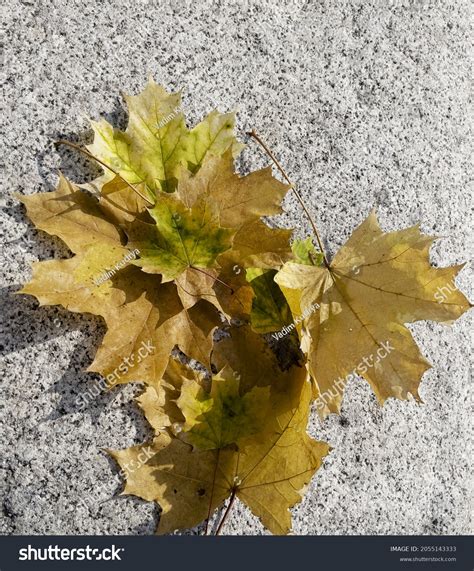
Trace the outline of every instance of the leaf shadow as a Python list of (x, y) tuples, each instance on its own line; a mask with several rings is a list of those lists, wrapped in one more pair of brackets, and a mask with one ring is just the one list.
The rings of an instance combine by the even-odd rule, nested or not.
[[(47, 350), (52, 358), (63, 351), (64, 337), (76, 337), (79, 342), (75, 344), (75, 339), (68, 339), (69, 351), (71, 343), (75, 345), (68, 364), (62, 372), (62, 376), (47, 391), (60, 396), (53, 412), (41, 419), (40, 423), (58, 419), (65, 415), (81, 413), (90, 415), (94, 425), (98, 422), (105, 409), (121, 398), (123, 393), (127, 390), (127, 385), (119, 385), (108, 391), (97, 390), (100, 375), (85, 370), (92, 361), (105, 332), (105, 326), (102, 319), (96, 316), (72, 313), (60, 306), (39, 306), (38, 302), (28, 295), (12, 295), (20, 288), (16, 285), (0, 288), (0, 302), (4, 308), (0, 315), (0, 356), (4, 357), (16, 352), (31, 350), (33, 360), (36, 353), (45, 349), (40, 346), (49, 345)], [(125, 396), (122, 405), (131, 410), (126, 411), (137, 432), (145, 437), (150, 433), (141, 412), (133, 402), (128, 402)], [(83, 394), (88, 395), (86, 403), (80, 398)]]
[[(27, 361), (34, 363), (35, 353), (46, 350), (49, 358), (54, 359), (54, 354), (63, 351), (64, 337), (76, 337), (79, 341), (71, 351), (71, 340), (67, 340), (67, 349), (71, 354), (67, 366), (62, 369), (60, 378), (45, 392), (60, 396), (54, 399), (54, 410), (39, 420), (38, 424), (47, 423), (68, 415), (81, 414), (90, 416), (93, 425), (100, 426), (105, 411), (110, 407), (121, 408), (121, 413), (133, 427), (136, 443), (151, 440), (152, 432), (140, 409), (131, 397), (141, 389), (135, 385), (118, 385), (109, 391), (101, 391), (96, 397), (93, 393), (101, 376), (84, 370), (91, 363), (105, 332), (105, 325), (101, 317), (73, 313), (59, 306), (40, 306), (32, 296), (16, 294), (20, 289), (17, 266), (29, 265), (29, 259), (63, 259), (71, 257), (71, 253), (61, 240), (35, 228), (26, 216), (25, 207), (9, 196), (6, 205), (1, 211), (7, 222), (0, 235), (8, 246), (7, 273), (11, 285), (0, 289), (0, 302), (3, 309), (0, 313), (0, 356), (7, 356), (13, 353), (28, 350)], [(47, 133), (49, 141), (35, 156), (37, 169), (41, 182), (36, 190), (41, 192), (54, 190), (56, 186), (58, 165), (57, 160), (59, 156), (59, 170), (68, 178), (75, 182), (82, 183), (101, 175), (102, 169), (91, 160), (65, 146), (56, 146), (55, 142), (62, 139), (83, 146), (92, 142), (93, 129), (72, 132), (54, 131)], [(127, 121), (127, 114), (119, 98), (116, 98), (111, 111), (102, 115), (106, 120), (123, 129)], [(137, 526), (131, 533), (138, 535), (153, 533), (159, 517), (160, 508), (155, 504), (153, 518)], [(93, 398), (85, 407), (78, 404), (78, 397), (85, 393), (92, 394)], [(112, 474), (118, 473), (117, 465), (107, 456)], [(17, 228), (25, 224), (26, 230)], [(49, 352), (52, 343), (55, 351)], [(117, 497), (113, 496), (109, 499), (116, 501)], [(40, 347), (49, 343), (49, 348)], [(143, 502), (136, 497), (135, 502)]]
[[(49, 142), (42, 151), (37, 154), (36, 159), (38, 173), (45, 186), (45, 190), (53, 190), (55, 186), (51, 181), (51, 173), (58, 170), (64, 174), (67, 178), (77, 183), (82, 183), (90, 181), (102, 174), (102, 168), (82, 154), (64, 145), (56, 145), (57, 141), (64, 140), (83, 147), (92, 143), (94, 134), (91, 127), (86, 129), (70, 131), (55, 130), (47, 133)], [(126, 127), (128, 115), (120, 97), (116, 97), (112, 104), (112, 108), (107, 112), (100, 114), (100, 118), (104, 118), (115, 127), (122, 130)], [(51, 165), (54, 155), (59, 156), (59, 164)]]
[(0, 356), (5, 356), (11, 353), (19, 351), (60, 338), (65, 332), (59, 328), (64, 325), (67, 332), (79, 330), (81, 326), (81, 316), (72, 314), (59, 306), (47, 306), (39, 307), (38, 302), (29, 296), (15, 293), (19, 291), (20, 286), (15, 284), (0, 289), (0, 302), (3, 307), (0, 317), (0, 332), (2, 340), (0, 347)]

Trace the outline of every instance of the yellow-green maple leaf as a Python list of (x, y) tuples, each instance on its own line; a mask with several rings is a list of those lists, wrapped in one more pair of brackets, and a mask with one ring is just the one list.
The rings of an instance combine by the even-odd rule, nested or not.
[[(329, 451), (328, 445), (310, 438), (306, 433), (306, 429), (311, 391), (303, 370), (295, 369), (291, 381), (283, 388), (273, 394), (273, 405), (265, 420), (264, 428), (258, 433), (240, 438), (237, 445), (214, 450), (196, 450), (182, 440), (163, 433), (156, 443), (156, 452), (149, 461), (127, 476), (124, 493), (136, 495), (145, 499), (157, 501), (162, 509), (157, 533), (170, 533), (177, 529), (192, 527), (205, 519), (217, 509), (226, 498), (237, 498), (244, 502), (271, 532), (277, 534), (287, 534), (291, 527), (290, 508), (302, 499), (301, 493)], [(135, 447), (122, 451), (113, 451), (112, 455), (122, 467), (132, 458), (136, 458), (141, 449)]]
[(204, 450), (222, 448), (236, 442), (243, 437), (257, 432), (262, 429), (270, 407), (270, 387), (254, 387), (244, 394), (240, 394), (240, 383), (239, 374), (226, 367), (212, 378), (210, 391), (206, 390), (194, 380), (184, 380), (177, 403), (185, 419), (182, 429), (184, 439), (195, 447)]
[(163, 281), (169, 281), (179, 276), (188, 268), (206, 268), (215, 266), (218, 255), (231, 247), (233, 230), (220, 227), (219, 219), (210, 202), (203, 199), (193, 204), (191, 208), (187, 208), (175, 195), (159, 195), (154, 207), (149, 211), (156, 224), (148, 224), (138, 221), (132, 224), (128, 231), (130, 248), (137, 248), (140, 252), (140, 258), (135, 263), (150, 273), (160, 273), (163, 277)]
[[(181, 97), (179, 93), (171, 94), (151, 79), (143, 91), (138, 96), (125, 96), (129, 114), (128, 126), (124, 132), (116, 129), (105, 120), (91, 123), (95, 134), (93, 143), (87, 149), (96, 157), (131, 184), (145, 183), (148, 196), (152, 201), (159, 191), (171, 192), (175, 190), (181, 165), (195, 173), (208, 154), (219, 155), (230, 148), (236, 156), (243, 146), (237, 142), (234, 136), (235, 117), (232, 113), (220, 114), (216, 111), (211, 112), (204, 120), (191, 130), (187, 128), (181, 108)], [(99, 189), (115, 175), (112, 171), (108, 171), (93, 183)]]
[(261, 221), (260, 217), (275, 215), (282, 211), (281, 202), (290, 187), (280, 182), (272, 176), (271, 166), (241, 177), (235, 173), (232, 155), (228, 150), (222, 157), (207, 157), (196, 177), (183, 173), (176, 193), (189, 208), (199, 199), (207, 198), (217, 212), (222, 227), (234, 229), (232, 248), (221, 255), (219, 261), (221, 265), (248, 267), (278, 267), (290, 257), (289, 239), (292, 231), (271, 228)]

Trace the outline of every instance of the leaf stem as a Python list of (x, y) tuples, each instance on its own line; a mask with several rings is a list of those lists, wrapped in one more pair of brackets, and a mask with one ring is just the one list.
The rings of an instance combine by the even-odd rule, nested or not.
[(215, 537), (219, 535), (231, 509), (235, 500), (237, 490), (235, 487), (232, 491), (228, 505), (215, 533)]
[(228, 284), (219, 278), (209, 273), (208, 273), (202, 269), (192, 265), (190, 265), (189, 268), (197, 271), (209, 277), (210, 277), (219, 283), (228, 288), (231, 292), (231, 294), (234, 294), (234, 289)]
[(280, 172), (295, 194), (311, 225), (317, 240), (319, 248), (323, 256), (324, 263), (328, 269), (330, 267), (323, 244), (316, 225), (309, 212), (300, 194), (293, 183), (291, 181), (283, 168), (270, 149), (256, 132), (253, 130), (247, 133), (247, 134), (256, 140), (266, 152)]
[(109, 166), (99, 159), (93, 155), (87, 150), (71, 142), (63, 140), (59, 140), (54, 143), (57, 145), (65, 145), (78, 151), (98, 163), (106, 169), (110, 171), (122, 180), (137, 194), (145, 201), (149, 204), (153, 206), (155, 204), (152, 202), (136, 188), (124, 178), (117, 172)]
[(310, 260), (312, 265), (315, 266), (317, 266), (318, 265), (315, 260), (312, 253), (310, 252), (312, 251), (308, 251), (308, 256)]
[(209, 521), (211, 516), (213, 498), (217, 472), (219, 461), (219, 459), (220, 449), (217, 449), (216, 461), (215, 465), (213, 478), (212, 485), (211, 494), (208, 512), (206, 521), (205, 532), (206, 537), (208, 534)]

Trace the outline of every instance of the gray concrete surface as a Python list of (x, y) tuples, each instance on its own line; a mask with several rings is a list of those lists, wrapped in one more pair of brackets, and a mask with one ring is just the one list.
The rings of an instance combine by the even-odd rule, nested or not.
[[(386, 1), (368, 0), (218, 1), (148, 1), (8, 0), (4, 12), (6, 31), (3, 144), (6, 173), (2, 176), (1, 351), (2, 366), (1, 491), (3, 503), (0, 528), (2, 534), (151, 534), (156, 526), (158, 509), (135, 498), (112, 498), (117, 489), (116, 468), (99, 449), (120, 448), (143, 441), (148, 429), (131, 398), (138, 388), (130, 386), (96, 399), (84, 413), (76, 409), (74, 398), (93, 384), (94, 376), (85, 372), (105, 330), (99, 319), (71, 314), (60, 308), (39, 308), (33, 298), (11, 295), (30, 276), (30, 261), (68, 254), (60, 242), (34, 230), (12, 194), (52, 190), (58, 166), (75, 181), (91, 179), (96, 173), (91, 165), (65, 151), (57, 152), (51, 142), (61, 137), (82, 142), (91, 140), (86, 118), (104, 116), (124, 126), (125, 118), (119, 92), (138, 92), (149, 73), (170, 89), (182, 88), (191, 123), (216, 106), (221, 110), (237, 109), (240, 133), (254, 127), (264, 135), (298, 184), (319, 224), (330, 251), (334, 253), (375, 204), (385, 230), (421, 222), (423, 231), (444, 236), (432, 250), (433, 263), (443, 266), (469, 259), (468, 237), (472, 229), (469, 187), (468, 2), (463, 0)], [(423, 405), (391, 401), (381, 410), (365, 382), (352, 382), (346, 394), (342, 416), (311, 422), (311, 433), (330, 442), (336, 448), (310, 486), (304, 501), (293, 510), (295, 534), (464, 534), (470, 531), (472, 435), (469, 378), (469, 332), (473, 315), (467, 315), (450, 327), (421, 322), (412, 328), (422, 351), (434, 365), (421, 382)], [(240, 504), (229, 518), (226, 533), (264, 534), (259, 522)], [(288, 198), (278, 224), (298, 227), (300, 235), (310, 232), (294, 199)], [(252, 143), (239, 163), (242, 171), (257, 168), (265, 159)], [(469, 269), (460, 275), (458, 283), (469, 295)]]

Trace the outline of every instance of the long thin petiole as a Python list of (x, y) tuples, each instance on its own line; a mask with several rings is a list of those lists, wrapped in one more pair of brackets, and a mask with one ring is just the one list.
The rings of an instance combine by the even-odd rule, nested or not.
[(205, 528), (205, 535), (207, 536), (208, 534), (209, 522), (211, 515), (213, 498), (214, 494), (215, 483), (216, 479), (217, 471), (219, 463), (219, 459), (220, 449), (217, 449), (217, 453), (212, 484), (211, 496), (210, 499), (208, 511)]
[(221, 520), (215, 533), (216, 537), (217, 536), (219, 535), (226, 520), (234, 502), (236, 495), (236, 489), (233, 489), (228, 505), (224, 514)]
[(95, 161), (105, 168), (110, 171), (117, 176), (122, 180), (137, 194), (150, 205), (154, 204), (136, 188), (132, 184), (127, 181), (117, 172), (109, 166), (99, 159), (93, 155), (88, 151), (80, 146), (65, 140), (60, 140), (55, 143), (57, 145), (65, 145), (70, 147), (78, 151), (86, 156), (91, 159)]
[(293, 183), (291, 181), (283, 168), (272, 152), (256, 132), (253, 130), (247, 133), (247, 134), (255, 139), (261, 146), (272, 160), (280, 172), (295, 194), (309, 221), (311, 225), (317, 240), (320, 251), (323, 255), (323, 259), (326, 267), (330, 267), (322, 241), (315, 223), (310, 214), (300, 194)]
[(234, 291), (232, 287), (228, 284), (219, 278), (212, 275), (202, 269), (192, 265), (189, 265), (190, 269), (192, 269), (201, 273), (209, 277), (210, 277), (230, 290), (231, 294), (234, 294)]

